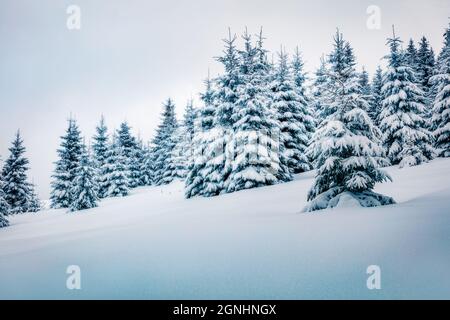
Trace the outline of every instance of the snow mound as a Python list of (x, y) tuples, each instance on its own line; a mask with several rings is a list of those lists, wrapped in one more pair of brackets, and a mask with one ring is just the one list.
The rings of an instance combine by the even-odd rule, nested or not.
[(396, 203), (393, 198), (376, 193), (372, 191), (356, 192), (342, 191), (342, 188), (337, 187), (329, 190), (321, 194), (312, 201), (304, 208), (303, 212), (310, 212), (318, 210), (328, 209), (336, 207), (339, 208), (368, 207), (373, 207), (394, 204)]

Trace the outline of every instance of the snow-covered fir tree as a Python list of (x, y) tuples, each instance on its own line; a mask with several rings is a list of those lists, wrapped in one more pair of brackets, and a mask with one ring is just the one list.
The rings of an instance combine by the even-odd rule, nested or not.
[(104, 173), (107, 178), (107, 188), (106, 197), (121, 197), (129, 195), (129, 184), (130, 175), (127, 164), (127, 159), (124, 154), (123, 147), (117, 142), (118, 138), (114, 134), (113, 139), (111, 144), (108, 149), (106, 161), (105, 166), (105, 173)]
[(269, 95), (270, 90), (266, 84), (268, 76), (268, 64), (261, 59), (259, 47), (254, 47), (249, 34), (245, 32), (243, 36), (244, 42), (244, 50), (240, 51), (242, 82), (238, 86), (238, 98), (234, 106), (233, 119), (233, 154), (232, 169), (227, 187), (227, 193), (261, 186), (274, 184), (278, 181), (277, 176), (279, 174), (280, 166), (278, 151), (274, 151), (274, 146), (278, 146), (279, 140), (279, 128), (275, 120), (271, 116)]
[(208, 77), (205, 81), (205, 92), (201, 94), (201, 99), (203, 103), (202, 107), (196, 112), (196, 116), (194, 121), (193, 154), (192, 160), (188, 167), (188, 171), (185, 183), (185, 194), (186, 198), (189, 198), (204, 194), (209, 195), (216, 192), (217, 190), (216, 184), (209, 179), (214, 173), (214, 167), (212, 164), (206, 168), (207, 160), (212, 160), (208, 155), (213, 154), (214, 150), (209, 149), (213, 142), (211, 133), (214, 123), (215, 112), (214, 97), (214, 91), (211, 79)]
[(6, 217), (9, 213), (10, 211), (10, 207), (8, 203), (5, 198), (5, 194), (3, 190), (3, 181), (1, 175), (0, 176), (0, 228), (9, 226), (9, 222)]
[(358, 76), (359, 78), (359, 83), (361, 94), (368, 100), (370, 100), (371, 92), (371, 86), (369, 80), (369, 75), (363, 66), (363, 68), (361, 72)]
[(118, 146), (122, 149), (123, 155), (126, 160), (126, 164), (128, 168), (129, 175), (129, 188), (135, 188), (141, 185), (140, 177), (140, 166), (139, 151), (137, 147), (137, 142), (135, 137), (131, 133), (131, 128), (127, 122), (122, 122), (120, 127), (117, 131), (117, 142)]
[(74, 170), (75, 176), (70, 189), (71, 196), (70, 211), (78, 211), (97, 207), (98, 197), (98, 183), (96, 175), (96, 171), (93, 163), (89, 156), (85, 146), (83, 146), (78, 167)]
[(69, 208), (71, 202), (70, 187), (72, 184), (75, 177), (75, 173), (74, 171), (78, 166), (81, 154), (82, 154), (82, 145), (81, 134), (75, 119), (69, 119), (69, 124), (65, 135), (61, 137), (61, 142), (60, 147), (58, 150), (58, 159), (55, 163), (56, 167), (52, 176), (53, 179), (51, 184), (52, 190), (50, 199), (52, 208)]
[(431, 86), (430, 79), (433, 74), (434, 69), (435, 65), (435, 58), (434, 53), (432, 49), (429, 44), (428, 40), (424, 37), (422, 37), (419, 43), (419, 46), (417, 52), (417, 80), (425, 94), (427, 104), (431, 104), (431, 100), (430, 91)]
[(383, 82), (382, 95), (384, 99), (382, 103), (382, 110), (380, 114), (380, 128), (383, 133), (383, 142), (390, 160), (392, 164), (399, 164), (400, 167), (417, 165), (432, 159), (434, 155), (434, 149), (432, 145), (432, 137), (430, 133), (426, 128), (426, 123), (423, 117), (424, 111), (424, 106), (423, 101), (424, 93), (416, 84), (415, 74), (413, 70), (406, 62), (404, 54), (400, 48), (401, 40), (394, 34), (393, 38), (388, 39), (388, 44), (390, 48), (390, 53), (387, 57), (388, 61), (388, 68), (383, 77)]
[[(303, 102), (303, 107), (301, 112), (303, 115), (299, 119), (302, 123), (305, 129), (306, 134), (307, 138), (307, 143), (305, 146), (309, 143), (319, 121), (315, 119), (316, 115), (314, 108), (314, 99), (310, 98), (310, 93), (307, 93), (307, 89), (306, 85), (307, 77), (304, 67), (302, 56), (298, 47), (295, 48), (294, 54), (292, 58), (291, 67), (296, 92)], [(294, 173), (298, 173), (303, 172), (295, 170)]]
[(195, 112), (192, 99), (187, 103), (185, 110), (183, 122), (177, 129), (175, 133), (175, 138), (176, 144), (172, 154), (173, 159), (175, 168), (174, 178), (186, 179), (188, 168), (192, 160), (193, 154), (193, 150), (192, 145), (194, 134), (194, 118)]
[(92, 150), (93, 152), (94, 164), (97, 171), (98, 187), (98, 192), (97, 194), (99, 198), (105, 198), (107, 194), (107, 178), (105, 174), (105, 166), (107, 158), (108, 149), (109, 141), (108, 129), (106, 125), (104, 117), (102, 115), (100, 122), (96, 128), (96, 133), (93, 138)]
[(312, 94), (312, 111), (316, 119), (317, 126), (321, 122), (326, 115), (323, 114), (322, 102), (326, 93), (326, 89), (328, 78), (328, 72), (326, 64), (325, 56), (322, 56), (320, 60), (320, 66), (315, 72), (311, 90)]
[(411, 67), (413, 71), (417, 73), (419, 70), (419, 66), (417, 54), (417, 50), (414, 42), (411, 38), (408, 43), (408, 45), (404, 53), (405, 62)]
[(330, 69), (329, 74), (329, 81), (327, 98), (323, 107), (327, 108), (326, 112), (327, 116), (320, 125), (314, 135), (313, 141), (308, 150), (312, 157), (316, 159), (317, 169), (316, 178), (307, 198), (310, 202), (304, 210), (313, 211), (338, 206), (342, 202), (355, 204), (366, 207), (384, 205), (394, 203), (393, 199), (376, 193), (372, 191), (376, 183), (390, 180), (389, 176), (377, 167), (388, 163), (384, 157), (383, 149), (379, 144), (380, 132), (374, 125), (366, 112), (368, 102), (361, 93), (357, 74), (354, 67), (355, 63), (352, 49), (338, 31), (334, 39), (334, 49), (329, 58)]
[(433, 133), (435, 140), (436, 146), (439, 156), (446, 157), (450, 157), (450, 25), (444, 35), (444, 45), (440, 54), (439, 55), (434, 74), (431, 78), (430, 81), (433, 86), (436, 93), (433, 103), (433, 110), (432, 121)]
[(176, 176), (176, 172), (172, 155), (176, 144), (176, 133), (178, 126), (175, 114), (175, 106), (170, 98), (163, 105), (164, 110), (163, 110), (161, 123), (158, 128), (153, 143), (154, 146), (152, 151), (153, 155), (154, 179), (154, 183), (157, 185), (163, 185), (172, 182)]
[(369, 102), (369, 107), (368, 114), (372, 120), (372, 121), (377, 127), (379, 124), (379, 115), (381, 111), (383, 98), (382, 94), (383, 78), (383, 71), (379, 65), (372, 80), (371, 87), (371, 96)]
[[(276, 108), (276, 115), (280, 128), (280, 162), (281, 167), (279, 179), (283, 181), (288, 181), (292, 179), (292, 174), (303, 172), (311, 169), (310, 163), (305, 154), (305, 150), (309, 142), (312, 129), (314, 127), (313, 120), (308, 110), (309, 106), (304, 94), (303, 84), (304, 80), (299, 78), (302, 73), (302, 65), (298, 51), (294, 57), (292, 67), (289, 66), (287, 54), (281, 51), (279, 55), (279, 60), (271, 86), (273, 93), (273, 107)], [(283, 168), (285, 165), (289, 169), (287, 173)], [(297, 75), (297, 84), (295, 80), (294, 75)]]
[(36, 212), (40, 211), (42, 207), (41, 202), (37, 193), (36, 193), (34, 184), (30, 184), (31, 197), (29, 202), (28, 211), (29, 212)]
[(10, 207), (9, 213), (12, 214), (23, 213), (29, 211), (29, 207), (33, 197), (31, 185), (28, 181), (27, 175), (29, 160), (24, 155), (26, 151), (19, 131), (18, 130), (9, 150), (10, 154), (8, 158), (6, 159), (1, 173), (3, 182), (3, 190), (5, 194), (5, 199)]
[(140, 169), (141, 173), (141, 185), (144, 186), (148, 186), (152, 185), (153, 181), (153, 166), (151, 149), (149, 145), (144, 146), (144, 145), (141, 140), (139, 143), (140, 144), (141, 156), (142, 160)]
[(224, 73), (215, 79), (216, 89), (214, 99), (217, 107), (214, 113), (214, 120), (212, 126), (207, 132), (209, 143), (204, 153), (206, 158), (206, 162), (204, 172), (205, 186), (202, 193), (203, 196), (216, 196), (222, 192), (226, 192), (232, 167), (233, 158), (231, 153), (234, 149), (232, 138), (233, 134), (233, 118), (235, 105), (239, 95), (237, 89), (241, 82), (240, 66), (239, 55), (236, 46), (236, 36), (231, 34), (230, 29), (228, 38), (223, 40), (225, 45), (222, 56), (216, 58), (224, 67)]

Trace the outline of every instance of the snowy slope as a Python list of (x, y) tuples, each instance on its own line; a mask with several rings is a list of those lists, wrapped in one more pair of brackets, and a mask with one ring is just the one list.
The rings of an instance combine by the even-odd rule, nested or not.
[[(375, 191), (394, 197), (398, 205), (375, 208), (339, 208), (311, 213), (299, 213), (306, 202), (306, 193), (312, 183), (313, 172), (299, 175), (294, 182), (210, 198), (183, 199), (183, 183), (174, 183), (165, 187), (153, 187), (138, 189), (129, 197), (104, 200), (98, 209), (69, 214), (57, 209), (11, 217), (11, 227), (0, 230), (0, 298), (56, 298), (219, 299), (248, 299), (359, 298), (377, 299), (388, 298), (450, 298), (450, 182), (450, 159), (440, 159), (417, 167), (400, 169), (388, 168), (395, 182), (379, 185)], [(82, 290), (66, 290), (66, 267), (79, 264), (82, 274)], [(366, 267), (378, 264), (381, 268), (382, 290), (368, 290), (366, 286)]]

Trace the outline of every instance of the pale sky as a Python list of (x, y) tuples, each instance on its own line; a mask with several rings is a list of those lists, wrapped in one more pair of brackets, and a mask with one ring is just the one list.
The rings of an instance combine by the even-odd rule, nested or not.
[[(427, 36), (436, 53), (442, 48), (442, 35), (449, 22), (450, 0), (409, 1), (403, 0), (362, 1), (288, 0), (269, 1), (247, 0), (198, 0), (194, 1), (152, 0), (38, 0), (1, 0), (0, 5), (0, 153), (2, 160), (8, 156), (7, 150), (16, 130), (21, 128), (31, 166), (30, 177), (37, 185), (37, 190), (42, 198), (47, 198), (50, 190), (49, 185), (60, 137), (67, 126), (66, 120), (71, 114), (77, 119), (84, 136), (89, 140), (100, 117), (103, 113), (110, 129), (117, 128), (121, 121), (127, 120), (135, 132), (147, 140), (151, 138), (158, 123), (162, 102), (170, 96), (175, 100), (179, 117), (188, 99), (197, 99), (209, 68), (213, 76), (221, 71), (221, 67), (214, 59), (222, 50), (222, 38), (226, 37), (228, 26), (239, 35), (247, 25), (251, 33), (257, 33), (263, 26), (267, 50), (278, 51), (281, 45), (291, 52), (298, 44), (306, 62), (307, 71), (314, 71), (322, 54), (330, 52), (333, 34), (338, 26), (354, 47), (359, 69), (363, 65), (372, 74), (386, 52), (385, 39), (391, 35), (391, 25), (395, 24), (397, 33), (405, 42), (411, 37), (417, 41), (423, 35)], [(68, 30), (66, 26), (67, 15), (66, 10), (69, 5), (78, 5), (81, 10), (81, 30)], [(367, 29), (366, 22), (369, 16), (366, 12), (368, 5), (377, 5), (381, 11), (381, 30)]]

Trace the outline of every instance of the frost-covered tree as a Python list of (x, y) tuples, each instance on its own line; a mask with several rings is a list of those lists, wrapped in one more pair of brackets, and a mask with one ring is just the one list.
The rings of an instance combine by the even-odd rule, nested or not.
[(415, 45), (413, 39), (409, 39), (408, 45), (404, 53), (405, 63), (409, 65), (413, 71), (417, 73), (419, 69), (419, 66), (417, 54), (417, 50)]
[(70, 211), (78, 211), (97, 207), (98, 197), (98, 183), (95, 168), (86, 150), (85, 146), (83, 146), (78, 167), (74, 170), (75, 176), (70, 189), (71, 196)]
[(118, 146), (122, 149), (123, 155), (126, 161), (126, 166), (128, 167), (129, 177), (129, 188), (135, 188), (140, 186), (140, 165), (139, 152), (136, 139), (131, 133), (131, 128), (127, 122), (122, 122), (120, 127), (117, 131), (117, 142)]
[(383, 82), (382, 95), (384, 99), (382, 103), (382, 111), (380, 114), (380, 128), (383, 133), (383, 142), (390, 160), (392, 164), (399, 164), (400, 167), (417, 165), (432, 159), (434, 155), (434, 150), (432, 146), (432, 137), (430, 133), (426, 128), (426, 123), (423, 117), (424, 110), (423, 99), (423, 92), (416, 84), (415, 74), (411, 67), (406, 63), (404, 53), (399, 49), (401, 41), (394, 33), (393, 38), (388, 39), (388, 44), (390, 48), (390, 54), (386, 57), (388, 60), (388, 68), (383, 77)]
[(360, 74), (359, 72), (358, 78), (359, 76), (358, 80), (361, 93), (368, 101), (370, 99), (371, 91), (371, 86), (369, 80), (369, 75), (363, 66), (363, 68)]
[(329, 57), (330, 71), (327, 97), (324, 106), (327, 116), (314, 134), (313, 141), (308, 150), (317, 163), (317, 171), (316, 178), (312, 187), (308, 194), (309, 203), (303, 211), (312, 211), (344, 205), (359, 205), (364, 207), (384, 205), (394, 203), (393, 199), (376, 193), (372, 191), (376, 183), (390, 180), (389, 176), (377, 167), (387, 163), (383, 153), (383, 149), (379, 144), (379, 131), (373, 124), (366, 112), (368, 102), (362, 94), (357, 75), (354, 67), (355, 63), (353, 54), (350, 46), (338, 31), (334, 39), (334, 49)]
[(114, 134), (113, 140), (108, 150), (107, 155), (105, 166), (105, 175), (107, 178), (107, 197), (121, 197), (129, 195), (129, 184), (130, 175), (127, 164), (127, 159), (124, 154), (123, 147), (119, 144), (115, 135)]
[(37, 193), (36, 193), (34, 184), (30, 184), (31, 196), (28, 207), (28, 212), (36, 212), (40, 211), (42, 207), (41, 202)]
[(192, 160), (193, 152), (192, 144), (194, 135), (194, 119), (195, 111), (193, 106), (193, 102), (194, 101), (190, 100), (187, 105), (185, 109), (183, 122), (177, 129), (175, 133), (175, 137), (176, 144), (172, 154), (173, 159), (174, 163), (175, 169), (174, 177), (181, 179), (185, 179), (187, 175), (189, 165)]
[(233, 116), (235, 112), (235, 105), (239, 95), (237, 90), (241, 82), (240, 65), (240, 59), (238, 51), (236, 47), (236, 36), (231, 34), (230, 29), (228, 38), (223, 40), (224, 45), (223, 55), (216, 59), (224, 66), (224, 73), (215, 79), (216, 88), (214, 100), (217, 106), (214, 115), (213, 123), (210, 129), (208, 129), (208, 140), (210, 141), (205, 152), (206, 157), (205, 172), (204, 170), (205, 187), (202, 193), (203, 196), (214, 196), (226, 191), (229, 181), (229, 176), (231, 172), (233, 159), (230, 150), (234, 150), (233, 142), (231, 138), (233, 134)]
[(142, 154), (141, 173), (141, 185), (144, 186), (148, 186), (152, 185), (153, 181), (153, 168), (152, 155), (150, 146), (144, 146), (142, 142), (140, 142), (141, 146), (140, 149)]
[(371, 89), (371, 97), (369, 101), (369, 107), (368, 114), (372, 120), (372, 121), (377, 127), (379, 124), (379, 115), (381, 111), (383, 98), (382, 94), (383, 78), (383, 73), (381, 67), (378, 67), (372, 80)]
[(9, 222), (6, 217), (9, 213), (10, 211), (10, 207), (8, 203), (5, 198), (5, 194), (3, 190), (3, 183), (1, 175), (0, 176), (0, 228), (9, 226)]
[(326, 60), (323, 55), (320, 60), (320, 66), (315, 72), (311, 90), (312, 94), (312, 104), (313, 113), (316, 118), (316, 123), (319, 124), (323, 119), (326, 115), (323, 114), (324, 111), (322, 107), (322, 103), (325, 95), (328, 78), (327, 76), (328, 72), (326, 64)]
[(201, 99), (203, 104), (197, 112), (194, 123), (193, 150), (193, 155), (191, 163), (189, 164), (188, 171), (185, 183), (185, 197), (189, 198), (201, 195), (207, 195), (216, 194), (217, 190), (217, 186), (214, 175), (214, 166), (211, 162), (207, 167), (207, 161), (212, 159), (215, 150), (211, 149), (211, 145), (213, 145), (213, 137), (210, 133), (213, 128), (215, 116), (214, 93), (213, 85), (209, 75), (205, 82), (205, 92), (201, 94)]
[(104, 117), (102, 116), (99, 124), (96, 128), (96, 133), (93, 138), (92, 150), (93, 152), (94, 163), (97, 170), (98, 188), (98, 198), (105, 198), (107, 191), (107, 178), (105, 174), (105, 166), (107, 158), (108, 148), (109, 142), (108, 129), (105, 122)]
[[(273, 94), (273, 107), (276, 108), (276, 118), (279, 123), (280, 129), (280, 175), (278, 178), (283, 181), (288, 181), (292, 179), (292, 174), (303, 172), (311, 169), (309, 161), (305, 154), (305, 150), (308, 145), (310, 138), (312, 129), (314, 126), (313, 119), (309, 111), (308, 102), (304, 96), (303, 81), (297, 85), (294, 78), (294, 74), (301, 74), (301, 66), (298, 52), (294, 57), (292, 67), (289, 66), (287, 54), (282, 51), (279, 54), (279, 59), (271, 86)], [(284, 167), (288, 168), (287, 173)]]
[(429, 44), (428, 40), (424, 37), (422, 37), (419, 43), (419, 47), (417, 51), (417, 80), (420, 85), (422, 90), (424, 90), (426, 97), (428, 98), (427, 101), (429, 100), (429, 93), (431, 86), (430, 79), (433, 74), (433, 72), (435, 65), (435, 57), (432, 49)]
[(3, 190), (5, 194), (5, 199), (10, 207), (9, 213), (12, 214), (27, 212), (33, 195), (30, 183), (28, 181), (27, 175), (29, 160), (24, 155), (26, 151), (19, 131), (18, 130), (9, 150), (10, 154), (5, 162), (1, 173), (3, 182)]
[(163, 106), (164, 110), (163, 110), (161, 123), (158, 128), (153, 143), (154, 147), (152, 151), (153, 155), (154, 177), (154, 183), (157, 185), (163, 185), (172, 182), (176, 175), (174, 160), (172, 156), (176, 143), (176, 131), (178, 126), (175, 114), (175, 106), (170, 98), (169, 98)]
[(232, 169), (227, 187), (227, 193), (276, 183), (280, 167), (278, 151), (274, 152), (273, 147), (278, 145), (279, 128), (275, 120), (271, 116), (269, 95), (270, 90), (266, 84), (268, 73), (267, 66), (260, 57), (258, 47), (253, 46), (250, 35), (246, 31), (243, 37), (245, 43), (244, 50), (240, 51), (241, 59), (241, 73), (244, 80), (238, 86), (238, 98), (235, 103), (233, 115), (233, 154)]
[(52, 208), (69, 208), (71, 202), (70, 187), (72, 184), (75, 177), (75, 173), (74, 171), (78, 166), (81, 154), (82, 154), (82, 142), (80, 134), (81, 134), (75, 119), (70, 119), (69, 124), (65, 135), (61, 137), (61, 142), (60, 147), (58, 150), (58, 159), (55, 163), (56, 167), (52, 176), (53, 179), (51, 184), (52, 190), (50, 199)]
[[(315, 118), (316, 114), (314, 110), (314, 101), (307, 92), (306, 84), (307, 76), (304, 70), (304, 65), (302, 57), (298, 47), (295, 48), (294, 54), (292, 58), (291, 67), (296, 92), (303, 102), (301, 107), (303, 107), (301, 112), (302, 116), (297, 119), (301, 121), (304, 127), (306, 135), (308, 139), (306, 146), (309, 142), (314, 132), (318, 122)], [(294, 170), (294, 173), (298, 173), (303, 171)]]
[(432, 120), (433, 134), (436, 142), (436, 146), (439, 156), (446, 157), (450, 157), (450, 27), (448, 27), (444, 35), (444, 45), (438, 59), (435, 70), (435, 73), (430, 82), (434, 86), (436, 93), (433, 103), (433, 111)]

